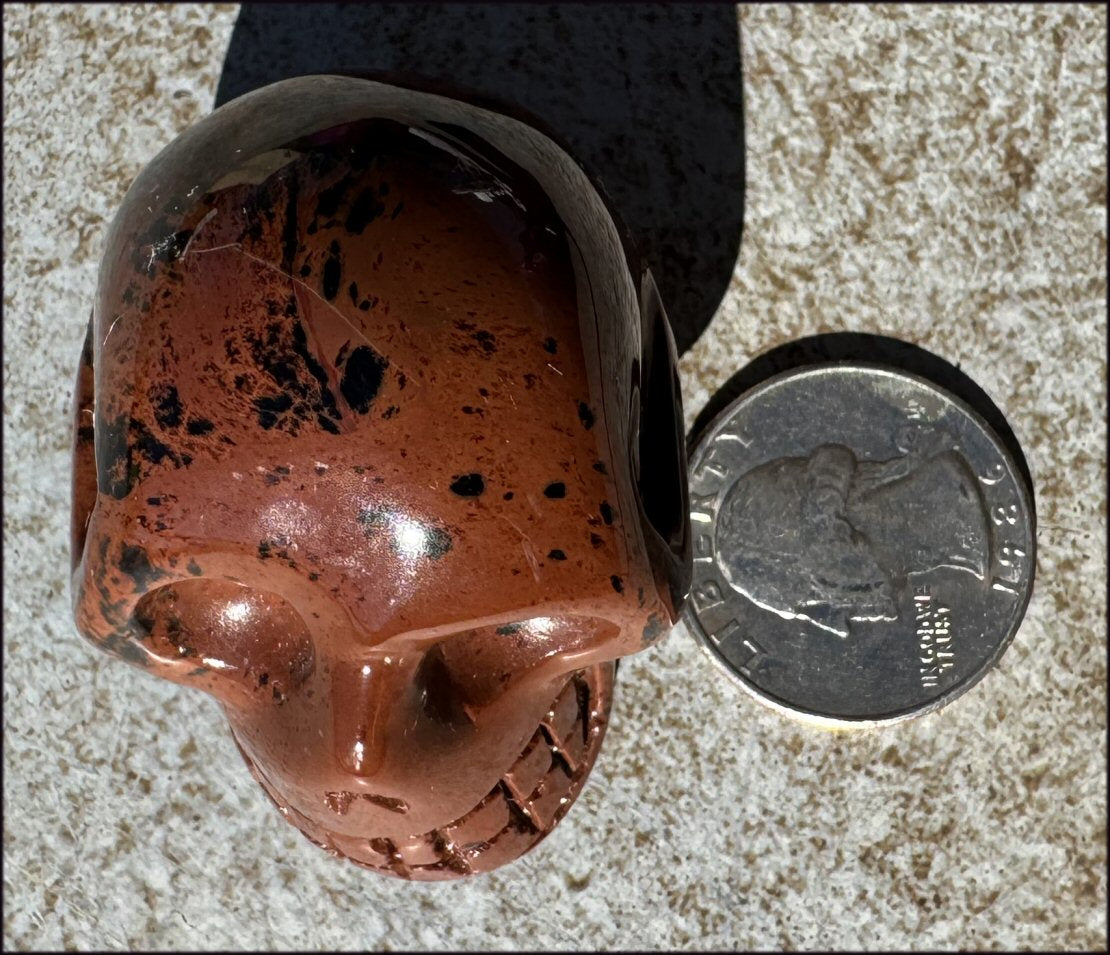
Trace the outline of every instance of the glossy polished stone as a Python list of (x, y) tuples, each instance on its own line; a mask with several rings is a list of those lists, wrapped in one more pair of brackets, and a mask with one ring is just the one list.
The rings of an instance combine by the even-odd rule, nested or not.
[(652, 278), (627, 246), (600, 195), (563, 149), (527, 122), (443, 96), (345, 75), (286, 80), (233, 101), (178, 137), (138, 176), (110, 230), (76, 396), (72, 543), (75, 614), (80, 632), (104, 650), (220, 699), (247, 765), (285, 816), (321, 847), (383, 873), (424, 880), (494, 869), (531, 848), (562, 818), (584, 783), (604, 735), (617, 658), (657, 642), (676, 619), (688, 585), (690, 560), (682, 421), (673, 344)]

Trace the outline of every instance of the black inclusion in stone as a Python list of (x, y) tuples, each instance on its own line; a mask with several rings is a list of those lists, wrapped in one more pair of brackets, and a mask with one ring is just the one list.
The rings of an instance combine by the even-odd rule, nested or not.
[(192, 418), (187, 423), (187, 430), (190, 435), (201, 436), (209, 433), (214, 430), (214, 425), (210, 420), (201, 418)]
[(129, 428), (132, 449), (152, 464), (158, 464), (168, 458), (177, 467), (181, 467), (185, 457), (177, 455), (169, 445), (157, 439), (141, 421), (130, 419)]
[(364, 508), (359, 511), (357, 519), (367, 537), (370, 537), (388, 527), (388, 516), (383, 510), (372, 508)]
[(496, 350), (496, 340), (490, 331), (482, 330), (474, 332), (473, 336), (486, 354), (493, 354)]
[(343, 377), (340, 384), (340, 390), (344, 398), (353, 410), (360, 414), (367, 413), (382, 384), (388, 361), (368, 346), (360, 346), (351, 352), (345, 363)]
[(149, 588), (151, 584), (164, 576), (163, 572), (152, 565), (145, 551), (140, 547), (132, 545), (124, 545), (118, 563), (119, 569), (134, 580), (137, 589), (141, 592)]
[(346, 230), (350, 233), (361, 234), (368, 224), (384, 212), (384, 207), (378, 199), (373, 188), (368, 188), (361, 193), (352, 204), (345, 223)]
[(552, 549), (547, 555), (549, 559), (560, 561), (564, 561), (567, 559), (565, 553), (560, 549)]
[(452, 538), (446, 530), (438, 527), (429, 527), (426, 532), (423, 555), (433, 560), (438, 560), (447, 554), (452, 548)]
[(332, 243), (332, 253), (324, 264), (322, 280), (322, 289), (324, 297), (329, 301), (333, 301), (339, 290), (342, 269), (338, 254), (337, 243)]
[(606, 525), (612, 525), (614, 516), (612, 508), (607, 501), (602, 501), (600, 507), (600, 512), (603, 520)]
[(293, 401), (289, 394), (284, 394), (261, 396), (254, 400), (254, 405), (257, 412), (260, 426), (267, 430), (273, 428), (278, 422), (280, 415), (292, 407)]
[(586, 430), (591, 430), (595, 423), (595, 415), (586, 403), (580, 401), (578, 404), (578, 415), (582, 424)]
[(551, 499), (563, 499), (566, 495), (566, 488), (564, 482), (552, 482), (546, 486), (543, 493), (547, 497)]
[(134, 476), (132, 472), (132, 449), (129, 443), (128, 427), (129, 419), (121, 416), (113, 420), (101, 418), (94, 429), (95, 459), (97, 464), (98, 480), (98, 491), (109, 495), (117, 500), (126, 497), (131, 490)]
[(349, 184), (347, 179), (342, 179), (330, 187), (319, 192), (317, 201), (316, 214), (321, 217), (329, 218), (335, 215), (343, 198), (345, 192)]
[(163, 428), (174, 428), (181, 424), (184, 413), (176, 386), (171, 384), (160, 388), (156, 394), (152, 394), (154, 415), (157, 422)]
[(610, 581), (613, 588), (617, 593), (623, 593), (623, 582), (620, 576), (611, 574)]
[(456, 475), (450, 487), (452, 492), (463, 497), (475, 497), (483, 493), (485, 489), (485, 481), (480, 473), (470, 473), (463, 475)]

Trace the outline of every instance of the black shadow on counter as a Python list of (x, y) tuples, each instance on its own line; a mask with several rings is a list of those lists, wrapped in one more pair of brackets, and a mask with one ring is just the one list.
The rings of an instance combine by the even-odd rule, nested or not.
[(295, 4), (244, 4), (233, 31), (217, 93), (216, 106), (263, 85), (298, 75), (335, 71), (393, 73), (455, 87), (528, 111), (560, 137), (577, 161), (598, 181), (656, 278), (680, 354), (687, 351), (708, 324), (727, 290), (739, 249), (743, 216), (744, 178), (743, 108), (737, 15), (732, 4), (521, 4), (517, 3)]
[(918, 376), (940, 387), (969, 405), (993, 430), (1013, 460), (1030, 494), (1031, 502), (1035, 499), (1033, 483), (1026, 459), (1018, 441), (1002, 412), (979, 386), (957, 367), (936, 355), (908, 342), (888, 337), (861, 333), (843, 332), (816, 335), (788, 342), (760, 355), (732, 376), (712, 397), (696, 418), (686, 444), (691, 453), (712, 420), (734, 400), (755, 386), (777, 374), (809, 366), (834, 362), (866, 362), (883, 365)]

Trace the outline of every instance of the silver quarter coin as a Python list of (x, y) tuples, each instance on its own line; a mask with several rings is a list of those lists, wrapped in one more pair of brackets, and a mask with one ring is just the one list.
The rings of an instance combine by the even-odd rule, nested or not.
[(1035, 517), (1026, 484), (998, 437), (973, 409), (926, 380), (885, 367), (854, 363), (809, 367), (773, 377), (740, 397), (711, 424), (691, 455), (690, 492), (695, 571), (685, 614), (693, 634), (726, 672), (763, 702), (796, 717), (829, 726), (870, 726), (900, 721), (939, 708), (969, 689), (997, 662), (1017, 631), (1031, 593), (1035, 562)]

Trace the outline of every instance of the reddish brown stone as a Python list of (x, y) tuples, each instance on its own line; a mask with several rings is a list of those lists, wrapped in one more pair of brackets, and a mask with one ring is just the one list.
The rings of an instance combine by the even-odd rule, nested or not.
[(689, 575), (683, 444), (673, 347), (650, 275), (631, 259), (600, 196), (561, 148), (529, 124), (450, 99), (349, 77), (311, 77), (279, 83), (223, 107), (175, 140), (136, 179), (109, 234), (76, 400), (73, 548), (76, 621), (86, 638), (155, 674), (216, 695), (251, 770), (286, 817), (323, 848), (379, 871), (411, 878), (446, 878), (494, 868), (536, 844), (570, 807), (597, 754), (610, 704), (615, 660), (659, 638), (678, 613)]

